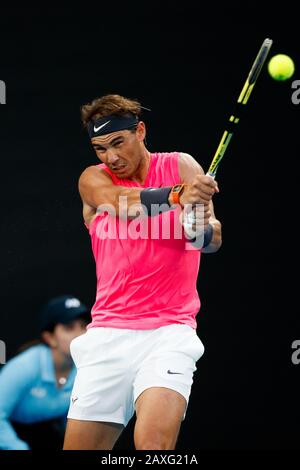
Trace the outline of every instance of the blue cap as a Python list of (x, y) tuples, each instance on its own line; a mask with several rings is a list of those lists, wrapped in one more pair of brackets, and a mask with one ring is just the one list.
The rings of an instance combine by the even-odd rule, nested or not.
[(89, 309), (77, 298), (72, 295), (64, 295), (53, 298), (45, 304), (40, 313), (40, 330), (44, 331), (50, 328), (59, 323), (66, 324), (73, 321), (79, 317), (86, 315), (86, 319), (88, 320)]

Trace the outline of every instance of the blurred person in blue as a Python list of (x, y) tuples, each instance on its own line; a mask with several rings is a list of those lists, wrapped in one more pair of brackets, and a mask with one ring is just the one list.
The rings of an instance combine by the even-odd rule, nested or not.
[(86, 326), (90, 319), (90, 313), (87, 307), (77, 298), (71, 295), (66, 295), (52, 298), (42, 309), (39, 316), (39, 322), (40, 340), (34, 342), (19, 353), (0, 369), (0, 450), (58, 449), (62, 448), (70, 397), (76, 373), (76, 369), (70, 354), (70, 344), (73, 339), (86, 331)]

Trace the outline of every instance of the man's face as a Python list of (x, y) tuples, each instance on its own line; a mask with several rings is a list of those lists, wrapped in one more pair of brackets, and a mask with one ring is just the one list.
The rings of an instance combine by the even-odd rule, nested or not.
[(116, 174), (120, 178), (127, 178), (134, 174), (138, 168), (140, 164), (142, 156), (142, 147), (145, 136), (145, 126), (143, 122), (139, 122), (137, 128), (134, 132), (127, 130), (118, 131), (101, 136), (92, 138), (92, 144), (99, 159), (109, 167), (112, 172)]

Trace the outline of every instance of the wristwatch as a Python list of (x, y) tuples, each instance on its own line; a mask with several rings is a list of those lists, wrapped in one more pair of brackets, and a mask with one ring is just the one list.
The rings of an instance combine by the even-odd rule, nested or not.
[(172, 204), (180, 204), (180, 196), (184, 190), (184, 184), (178, 184), (174, 186), (173, 186), (171, 190), (171, 198)]

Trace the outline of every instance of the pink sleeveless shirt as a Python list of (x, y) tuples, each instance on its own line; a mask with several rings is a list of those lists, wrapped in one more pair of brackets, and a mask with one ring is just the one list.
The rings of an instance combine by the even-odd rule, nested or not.
[[(137, 223), (137, 219), (125, 221), (107, 213), (99, 213), (89, 226), (92, 248), (96, 264), (97, 284), (96, 300), (92, 309), (92, 321), (87, 327), (107, 327), (131, 329), (152, 329), (176, 323), (183, 324), (196, 328), (196, 315), (201, 307), (196, 285), (199, 270), (201, 251), (188, 248), (189, 243), (185, 240), (182, 227), (179, 221), (180, 207), (153, 217), (145, 217)], [(98, 166), (109, 173), (114, 184), (129, 187), (154, 187), (171, 186), (180, 183), (178, 161), (179, 153), (152, 153), (144, 186), (133, 180), (119, 179), (104, 163)], [(110, 236), (104, 236), (109, 232)]]

